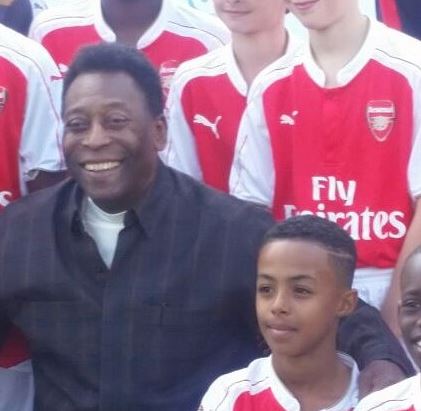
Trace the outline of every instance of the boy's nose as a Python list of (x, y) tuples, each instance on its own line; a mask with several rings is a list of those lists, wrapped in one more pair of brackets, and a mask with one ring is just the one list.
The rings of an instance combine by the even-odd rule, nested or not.
[(283, 314), (291, 312), (290, 311), (290, 303), (288, 295), (286, 292), (279, 291), (276, 296), (276, 297), (273, 301), (272, 308), (271, 306), (272, 311), (274, 314), (278, 314), (283, 313)]

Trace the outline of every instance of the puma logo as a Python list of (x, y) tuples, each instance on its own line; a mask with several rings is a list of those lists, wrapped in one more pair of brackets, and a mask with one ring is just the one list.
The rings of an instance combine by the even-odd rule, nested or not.
[(222, 118), (222, 116), (217, 116), (217, 117), (213, 123), (205, 117), (203, 115), (197, 114), (196, 114), (193, 119), (193, 123), (200, 124), (211, 129), (212, 132), (216, 139), (220, 139), (220, 136), (218, 130), (218, 124)]
[(298, 111), (296, 110), (292, 112), (291, 115), (286, 114), (282, 114), (280, 118), (280, 122), (281, 124), (290, 125), (292, 126), (295, 125), (295, 118), (298, 114)]
[(0, 191), (0, 207), (6, 207), (11, 202), (12, 198), (12, 193), (8, 191)]

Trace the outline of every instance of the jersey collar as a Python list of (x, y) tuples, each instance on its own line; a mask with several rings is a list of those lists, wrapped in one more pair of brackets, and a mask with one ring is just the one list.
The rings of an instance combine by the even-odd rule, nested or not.
[[(364, 68), (372, 57), (382, 31), (382, 24), (370, 18), (369, 19), (369, 29), (365, 40), (361, 48), (348, 64), (347, 64), (337, 73), (337, 79), (338, 87), (344, 86), (351, 82)], [(325, 87), (325, 74), (315, 61), (312, 54), (308, 40), (307, 42), (304, 53), (303, 63), (307, 73), (318, 86)]]
[[(172, 0), (164, 0), (162, 6), (161, 10), (157, 18), (153, 23), (138, 40), (137, 45), (137, 49), (144, 49), (155, 41), (163, 32), (166, 28), (171, 17), (175, 11), (175, 5), (172, 4)], [(94, 8), (94, 23), (96, 31), (103, 40), (107, 42), (116, 42), (116, 35), (106, 22), (103, 15), (101, 7), (101, 0), (90, 0), (94, 2), (93, 6)]]
[(286, 66), (292, 63), (301, 49), (302, 42), (299, 38), (287, 30), (287, 45), (285, 54), (267, 66), (261, 71), (256, 76), (249, 88), (239, 68), (234, 55), (232, 43), (229, 43), (225, 48), (225, 59), (227, 66), (227, 73), (230, 80), (237, 90), (241, 95), (250, 97), (254, 95), (263, 83), (262, 80), (266, 75), (268, 73), (281, 67)]

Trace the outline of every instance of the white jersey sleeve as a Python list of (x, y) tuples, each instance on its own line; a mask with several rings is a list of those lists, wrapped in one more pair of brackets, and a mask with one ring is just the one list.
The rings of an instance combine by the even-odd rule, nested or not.
[(36, 171), (46, 171), (53, 172), (65, 169), (62, 155), (60, 109), (60, 105), (62, 86), (62, 78), (55, 63), (43, 47), (35, 43), (33, 43), (32, 63), (27, 66), (25, 75), (28, 77), (27, 99), (24, 122), (19, 153), (21, 166), (21, 172), (24, 182), (33, 179), (36, 175)]
[(408, 172), (409, 186), (411, 195), (415, 198), (419, 198), (421, 195), (421, 63), (420, 66), (420, 73), (414, 86), (415, 87), (413, 92), (414, 98), (413, 117), (414, 115), (414, 140), (409, 163)]
[(174, 76), (167, 101), (167, 106), (166, 111), (168, 124), (167, 145), (161, 156), (162, 160), (168, 165), (191, 176), (199, 181), (203, 181), (203, 177), (197, 154), (195, 138), (192, 131), (185, 117), (181, 98), (184, 85), (179, 76), (180, 68)]
[(239, 139), (230, 176), (230, 193), (239, 198), (267, 206), (272, 208), (274, 193), (275, 173), (269, 134), (265, 119), (263, 104), (263, 98), (260, 96), (249, 103), (243, 118), (244, 118), (239, 131)]
[(418, 375), (403, 380), (396, 384), (387, 387), (379, 391), (376, 391), (363, 398), (357, 405), (353, 411), (417, 411), (421, 410), (421, 374), (416, 374)]
[(227, 388), (223, 382), (223, 379), (220, 377), (214, 381), (208, 389), (204, 396), (198, 409), (198, 411), (232, 411), (233, 407), (231, 397), (228, 392)]

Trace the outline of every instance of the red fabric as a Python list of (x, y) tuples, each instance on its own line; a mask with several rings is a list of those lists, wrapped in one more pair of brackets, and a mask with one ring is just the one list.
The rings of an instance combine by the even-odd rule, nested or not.
[[(196, 147), (204, 182), (215, 188), (225, 192), (229, 192), (229, 179), (240, 121), (246, 106), (246, 98), (238, 92), (226, 74), (216, 76), (208, 76), (198, 77), (190, 81), (183, 90), (182, 97), (182, 104), (185, 116), (196, 141)], [(213, 128), (202, 124), (206, 120), (213, 124)], [(198, 120), (198, 116), (202, 117), (202, 121)]]
[(402, 30), (402, 25), (401, 20), (396, 2), (396, 0), (379, 0), (381, 11), (382, 19), (384, 23), (391, 27), (395, 29)]
[(25, 76), (21, 72), (15, 65), (4, 58), (0, 58), (0, 130), (2, 130), (0, 137), (0, 212), (5, 204), (14, 200), (20, 197), (19, 166), (19, 155), (20, 139), (23, 127), (27, 85)]
[(16, 328), (12, 328), (11, 332), (5, 342), (0, 348), (0, 367), (8, 368), (16, 365), (29, 358), (28, 350), (28, 346), (24, 337), (20, 331)]
[[(413, 137), (413, 92), (406, 78), (398, 72), (372, 60), (365, 67), (347, 86), (330, 89), (319, 87), (308, 75), (303, 66), (298, 66), (292, 75), (273, 84), (264, 94), (265, 113), (270, 135), (276, 174), (274, 206), (274, 217), (280, 219), (303, 213), (315, 214), (335, 221), (351, 234), (356, 241), (358, 252), (358, 266), (363, 267), (394, 267), (413, 213), (407, 178), (407, 172)], [(284, 124), (280, 119), (284, 113), (295, 117), (294, 124)], [(388, 122), (384, 121), (389, 114), (392, 118)]]
[(245, 392), (240, 395), (235, 402), (233, 409), (233, 411), (287, 411), (279, 405), (277, 401), (274, 397), (272, 392), (270, 388), (266, 389), (267, 390), (262, 391), (257, 394), (253, 395), (249, 392)]
[[(13, 201), (21, 196), (20, 188), (19, 167), (19, 154), (20, 140), (22, 132), (26, 102), (26, 96), (27, 86), (26, 79), (22, 72), (11, 62), (4, 58), (0, 58), (0, 83), (1, 89), (0, 96), (0, 130), (2, 130), (0, 137), (0, 213), (5, 202)], [(13, 329), (6, 341), (0, 350), (0, 367), (10, 367), (18, 364), (28, 358), (26, 342), (21, 334), (17, 329)]]

